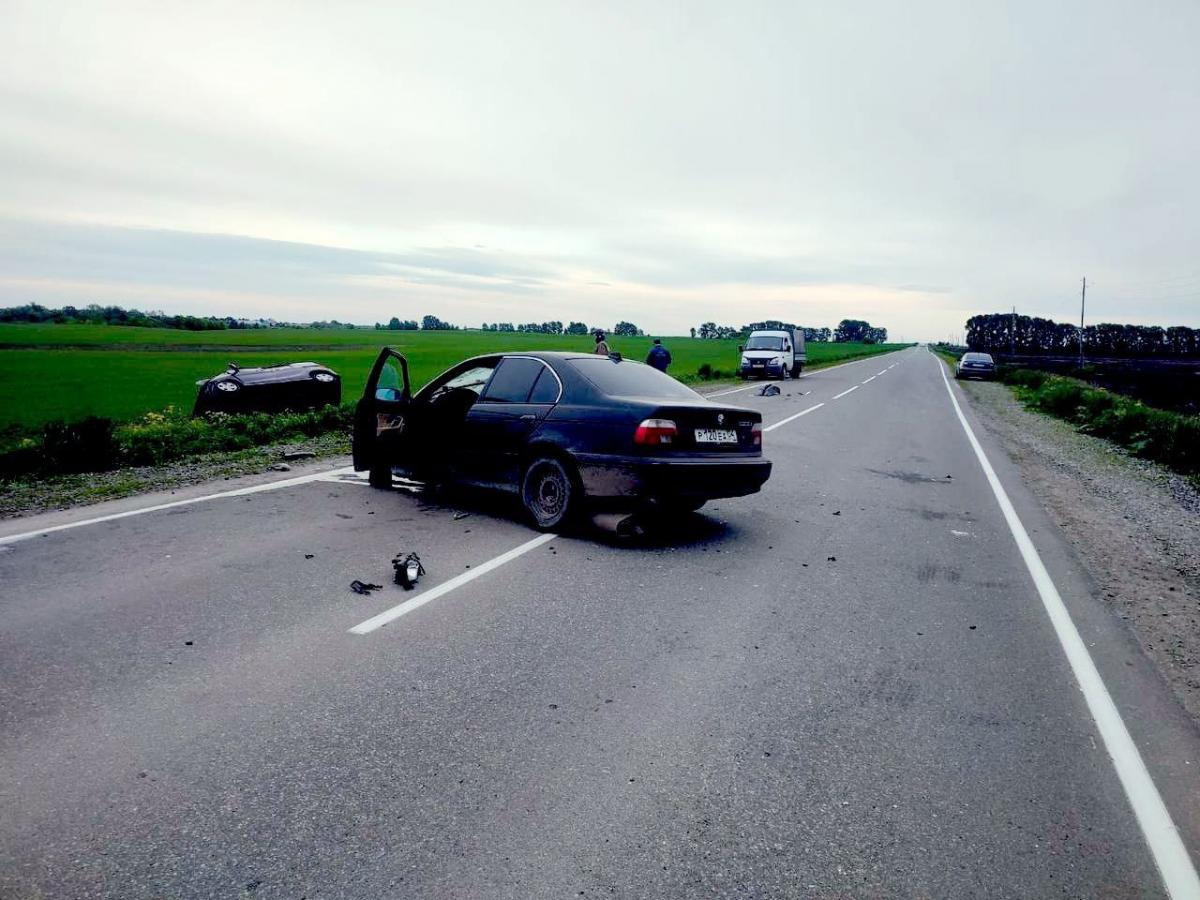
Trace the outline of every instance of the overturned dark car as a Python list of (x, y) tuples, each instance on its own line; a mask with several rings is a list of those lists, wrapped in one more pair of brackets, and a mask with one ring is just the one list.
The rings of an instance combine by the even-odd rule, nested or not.
[(523, 352), (481, 356), (458, 364), (412, 395), (406, 359), (389, 348), (377, 358), (356, 411), (353, 452), (355, 470), (369, 470), (372, 485), (390, 487), (394, 471), (427, 483), (467, 484), (517, 493), (537, 528), (558, 529), (587, 513), (652, 509), (663, 512), (697, 510), (710, 499), (748, 495), (759, 491), (770, 475), (771, 463), (763, 458), (761, 414), (753, 410), (714, 403), (652, 367), (618, 357), (558, 352)]
[(193, 412), (195, 417), (212, 412), (237, 413), (290, 411), (316, 409), (329, 405), (341, 405), (341, 378), (334, 370), (313, 362), (298, 362), (255, 368), (241, 368), (233, 363), (222, 374), (197, 382), (199, 390)]

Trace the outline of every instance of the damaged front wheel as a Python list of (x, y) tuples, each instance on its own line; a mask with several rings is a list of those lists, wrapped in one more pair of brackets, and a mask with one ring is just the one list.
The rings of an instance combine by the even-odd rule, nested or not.
[(559, 528), (573, 516), (581, 500), (582, 493), (565, 464), (554, 457), (543, 457), (532, 462), (526, 470), (522, 483), (522, 500), (537, 528), (546, 532)]

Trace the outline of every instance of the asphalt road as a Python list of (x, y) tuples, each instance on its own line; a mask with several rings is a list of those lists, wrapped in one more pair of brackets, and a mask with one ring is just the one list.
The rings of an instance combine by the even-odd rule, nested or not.
[[(485, 500), (450, 506), (319, 471), (266, 489), (190, 502), (229, 485), (0, 525), (0, 897), (144, 898), (919, 897), (1163, 897), (1163, 841), (1134, 814), (1147, 791), (1123, 782), (1017, 544), (954, 409), (935, 358), (919, 348), (812, 374), (769, 398), (742, 391), (727, 398), (762, 410), (775, 471), (761, 495), (713, 504), (672, 530), (632, 545), (583, 537), (549, 539), (366, 634), (349, 630), (536, 538), (507, 507)], [(1192, 859), (1200, 845), (1200, 739), (979, 425), (974, 428), (1114, 702)], [(390, 557), (402, 548), (419, 550), (429, 574), (411, 595), (388, 583)], [(179, 505), (13, 540), (17, 535), (165, 502)], [(348, 591), (353, 578), (387, 585), (370, 597)]]

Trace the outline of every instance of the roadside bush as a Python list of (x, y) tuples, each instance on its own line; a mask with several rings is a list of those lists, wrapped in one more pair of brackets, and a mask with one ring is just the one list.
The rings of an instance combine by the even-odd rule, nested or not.
[(43, 464), (54, 471), (72, 473), (104, 470), (113, 467), (118, 455), (118, 450), (114, 435), (114, 425), (113, 420), (92, 416), (75, 423), (51, 422), (43, 426), (40, 452)]
[(719, 369), (713, 368), (711, 364), (707, 363), (702, 363), (697, 371), (697, 378), (702, 381), (719, 380), (731, 377), (731, 373), (727, 373)]
[(1009, 369), (1001, 368), (1001, 378), (1007, 384), (1014, 386), (1037, 390), (1045, 383), (1046, 373), (1040, 371), (1027, 369)]
[(348, 432), (352, 422), (354, 408), (328, 406), (318, 410), (274, 414), (260, 413), (244, 415), (213, 414), (205, 418), (192, 418), (173, 409), (149, 413), (134, 422), (117, 425), (107, 419), (91, 418), (75, 423), (50, 422), (38, 433), (7, 439), (7, 448), (0, 452), (0, 478), (105, 471), (124, 466), (159, 465), (208, 453), (240, 450), (339, 431)]
[(1028, 405), (1071, 422), (1087, 433), (1113, 441), (1140, 457), (1157, 461), (1185, 474), (1200, 474), (1200, 417), (1149, 407), (1137, 400), (1071, 379), (1030, 370), (1013, 370), (1003, 374), (1004, 382), (1017, 388), (1018, 396)]

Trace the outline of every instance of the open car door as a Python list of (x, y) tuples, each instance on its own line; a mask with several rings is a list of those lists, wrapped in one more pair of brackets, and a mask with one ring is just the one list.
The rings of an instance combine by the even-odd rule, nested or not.
[(356, 471), (370, 470), (372, 484), (391, 485), (391, 467), (405, 465), (408, 417), (412, 396), (407, 362), (404, 356), (390, 348), (383, 348), (373, 365), (361, 398), (356, 405), (353, 438), (353, 464)]

